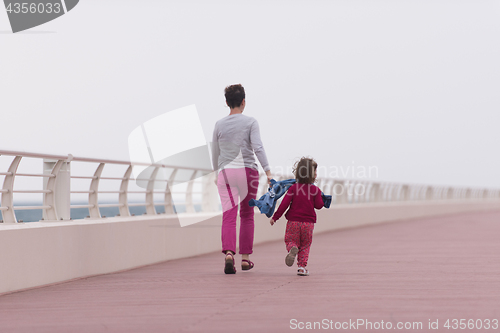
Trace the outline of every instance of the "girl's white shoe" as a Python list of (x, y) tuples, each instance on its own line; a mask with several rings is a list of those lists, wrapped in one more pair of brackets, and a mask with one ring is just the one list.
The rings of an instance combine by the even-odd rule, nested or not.
[(297, 275), (303, 276), (307, 276), (309, 275), (309, 271), (304, 267), (299, 267)]

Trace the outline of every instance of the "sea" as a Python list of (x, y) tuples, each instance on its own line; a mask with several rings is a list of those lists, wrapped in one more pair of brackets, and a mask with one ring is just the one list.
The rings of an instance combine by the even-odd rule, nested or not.
[[(41, 208), (36, 210), (15, 210), (16, 218), (18, 222), (37, 222), (43, 219), (43, 213)], [(89, 216), (89, 208), (72, 208), (70, 212), (70, 216), (72, 220), (84, 219)], [(100, 212), (102, 217), (113, 217), (119, 215), (119, 207), (101, 207)], [(138, 216), (146, 214), (146, 205), (142, 206), (134, 206), (128, 208), (132, 216), (133, 215)], [(186, 211), (185, 205), (179, 205), (175, 204), (174, 211), (177, 213), (182, 213)], [(156, 212), (159, 214), (165, 213), (165, 205), (155, 205)], [(22, 203), (18, 206), (41, 206), (41, 203)], [(194, 207), (196, 212), (201, 212), (201, 204), (195, 204)], [(87, 203), (71, 203), (74, 205), (82, 205)]]

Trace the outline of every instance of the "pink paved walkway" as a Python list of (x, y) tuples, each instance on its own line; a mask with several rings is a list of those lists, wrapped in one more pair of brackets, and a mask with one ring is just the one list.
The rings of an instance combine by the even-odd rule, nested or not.
[[(296, 269), (284, 266), (285, 249), (282, 241), (256, 246), (252, 259), (257, 264), (253, 270), (230, 275), (223, 275), (223, 257), (219, 253), (168, 262), (130, 271), (85, 279), (63, 284), (0, 296), (0, 332), (121, 332), (291, 332), (291, 318), (303, 322), (330, 320), (337, 322), (366, 319), (374, 323), (422, 322), (423, 329), (402, 330), (409, 332), (427, 332), (429, 320), (439, 320), (439, 331), (458, 331), (443, 328), (446, 319), (500, 319), (500, 212), (491, 212), (407, 221), (333, 232), (314, 236), (309, 265), (311, 277), (295, 276)], [(361, 325), (357, 331), (366, 332), (373, 331)], [(496, 331), (500, 330), (467, 330), (468, 332)]]

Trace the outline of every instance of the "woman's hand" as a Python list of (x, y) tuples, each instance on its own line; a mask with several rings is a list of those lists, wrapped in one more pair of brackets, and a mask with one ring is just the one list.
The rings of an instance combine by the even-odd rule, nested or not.
[(270, 170), (268, 170), (267, 172), (266, 170), (266, 175), (268, 180), (268, 184), (269, 184), (271, 183), (272, 175)]
[(270, 221), (271, 226), (275, 224), (276, 221), (272, 219)]

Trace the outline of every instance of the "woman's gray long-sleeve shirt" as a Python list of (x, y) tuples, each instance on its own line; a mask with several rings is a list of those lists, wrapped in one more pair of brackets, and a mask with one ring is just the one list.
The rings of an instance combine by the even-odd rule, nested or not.
[(254, 155), (254, 151), (264, 171), (270, 170), (269, 164), (267, 158), (260, 136), (260, 132), (258, 123), (256, 119), (242, 114), (233, 114), (220, 119), (215, 125), (212, 143), (212, 161), (214, 170), (219, 170), (225, 168), (238, 168), (249, 167), (258, 170)]

